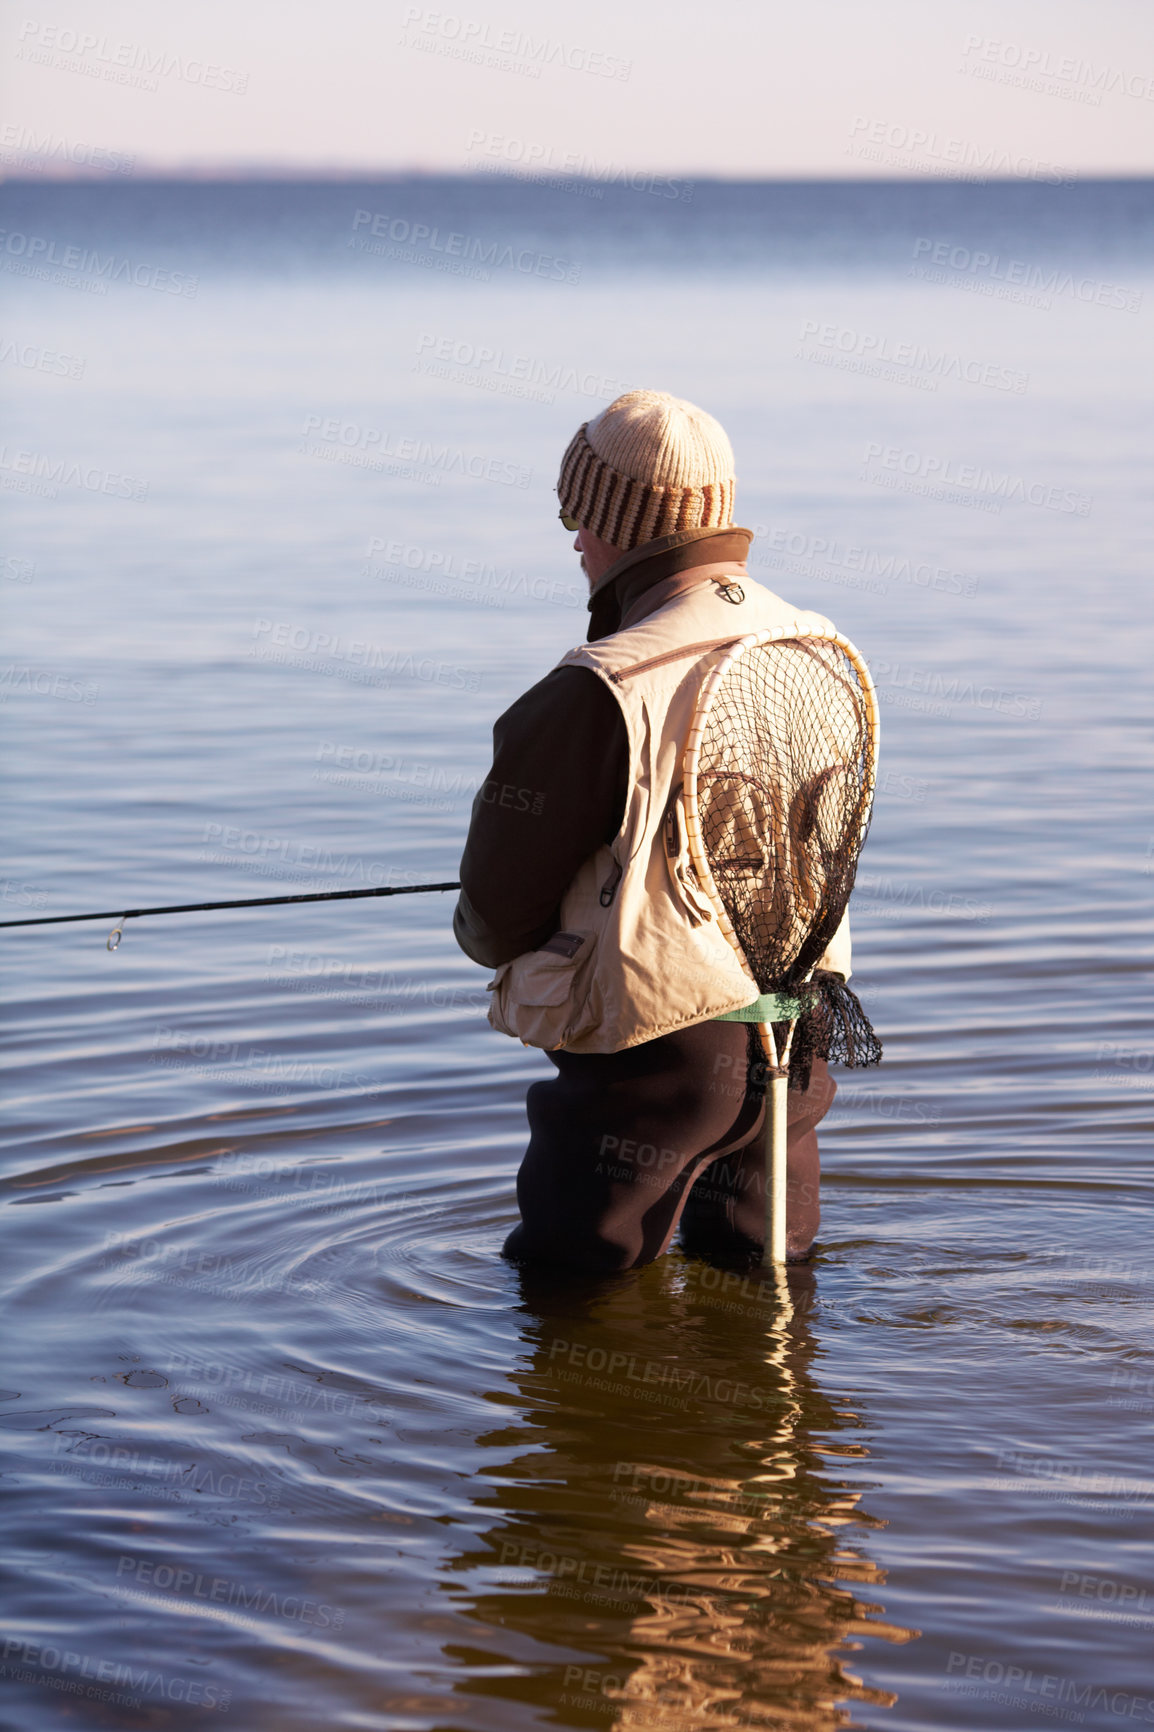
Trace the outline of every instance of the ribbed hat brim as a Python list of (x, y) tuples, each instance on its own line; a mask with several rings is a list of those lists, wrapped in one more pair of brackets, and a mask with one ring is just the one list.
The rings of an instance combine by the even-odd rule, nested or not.
[(699, 486), (660, 486), (636, 480), (612, 468), (594, 452), (585, 434), (588, 423), (582, 425), (564, 453), (557, 489), (562, 510), (609, 544), (628, 551), (647, 541), (688, 529), (718, 527), (731, 523), (737, 482), (734, 476)]

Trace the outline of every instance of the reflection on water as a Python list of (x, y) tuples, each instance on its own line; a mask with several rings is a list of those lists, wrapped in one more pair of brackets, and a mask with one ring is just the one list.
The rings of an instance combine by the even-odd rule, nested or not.
[[(911, 1633), (880, 1622), (878, 1605), (855, 1591), (883, 1580), (863, 1546), (870, 1519), (859, 1506), (860, 1492), (837, 1482), (837, 1459), (866, 1453), (854, 1439), (858, 1416), (835, 1408), (810, 1379), (812, 1271), (790, 1270), (792, 1317), (785, 1325), (774, 1283), (673, 1257), (637, 1276), (580, 1292), (521, 1272), (525, 1360), (514, 1379), (525, 1414), (480, 1439), (492, 1453), (480, 1473), (491, 1489), (475, 1501), (488, 1520), (473, 1546), (445, 1565), (445, 1593), (486, 1627), (484, 1666), (456, 1686), (460, 1693), (515, 1697), (555, 1712), (561, 1724), (675, 1728), (780, 1725), (819, 1729), (847, 1724), (839, 1700), (892, 1701), (891, 1695), (865, 1690), (845, 1665), (854, 1634), (868, 1618), (870, 1633), (902, 1641)], [(524, 1659), (526, 1638), (567, 1655), (511, 1686), (496, 1669)], [(496, 1576), (489, 1591), (465, 1590), (453, 1579), (464, 1568)]]

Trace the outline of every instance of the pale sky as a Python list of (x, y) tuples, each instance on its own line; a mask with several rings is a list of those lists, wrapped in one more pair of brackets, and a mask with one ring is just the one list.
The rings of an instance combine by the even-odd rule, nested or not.
[(610, 165), (641, 175), (913, 177), (966, 172), (1041, 180), (1154, 171), (1154, 4), (1149, 0), (793, 0), (671, 0), (632, 6), (616, 0), (462, 0), (458, 10), (382, 0), (202, 0), (194, 7), (130, 0), (22, 0), (0, 28), (4, 75), (0, 172), (12, 173), (22, 152), (95, 165), (164, 169), (465, 170), (482, 162), (594, 173)]

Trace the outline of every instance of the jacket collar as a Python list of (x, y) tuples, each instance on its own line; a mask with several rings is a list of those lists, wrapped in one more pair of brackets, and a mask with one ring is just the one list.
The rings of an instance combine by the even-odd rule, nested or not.
[[(588, 605), (591, 618), (586, 641), (593, 642), (617, 632), (627, 620), (632, 625), (669, 599), (672, 594), (705, 580), (706, 574), (693, 576), (695, 568), (725, 566), (743, 571), (754, 532), (733, 525), (720, 528), (685, 530), (645, 543), (623, 555), (601, 578), (591, 593)], [(648, 592), (685, 572), (686, 579), (645, 605)]]

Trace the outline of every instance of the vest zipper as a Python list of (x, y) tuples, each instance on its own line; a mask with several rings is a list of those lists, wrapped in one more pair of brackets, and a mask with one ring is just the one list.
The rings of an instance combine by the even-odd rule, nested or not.
[(623, 867), (614, 859), (612, 871), (601, 887), (599, 899), (601, 907), (607, 908), (612, 905), (623, 874)]
[(709, 651), (728, 647), (737, 642), (742, 634), (738, 634), (726, 638), (684, 646), (622, 669), (610, 672), (609, 677), (618, 685), (628, 678), (675, 660), (702, 654)]

